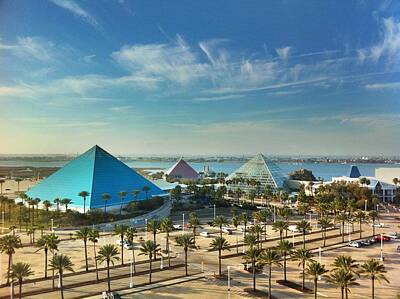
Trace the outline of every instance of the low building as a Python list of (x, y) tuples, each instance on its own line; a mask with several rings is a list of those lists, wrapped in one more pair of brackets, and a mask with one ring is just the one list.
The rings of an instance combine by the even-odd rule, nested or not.
[(199, 176), (198, 172), (194, 169), (182, 158), (180, 158), (176, 163), (167, 170), (164, 173), (166, 177), (176, 179), (198, 180)]
[[(391, 184), (393, 183), (393, 179), (396, 178), (399, 180), (400, 180), (400, 167), (384, 167), (380, 168), (376, 168), (375, 171), (375, 177), (381, 181)], [(400, 182), (398, 183), (399, 185), (400, 183)]]

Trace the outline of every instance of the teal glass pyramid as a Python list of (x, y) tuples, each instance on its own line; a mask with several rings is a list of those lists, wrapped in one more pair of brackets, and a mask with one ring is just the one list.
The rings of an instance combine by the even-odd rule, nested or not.
[(87, 191), (91, 194), (86, 199), (86, 209), (104, 208), (104, 202), (102, 198), (102, 193), (107, 193), (111, 195), (111, 199), (107, 203), (107, 207), (119, 207), (120, 203), (119, 191), (126, 191), (128, 194), (124, 201), (124, 205), (136, 199), (132, 195), (132, 190), (141, 190), (136, 200), (142, 200), (146, 199), (146, 194), (143, 190), (144, 185), (150, 188), (147, 194), (147, 198), (154, 196), (166, 196), (165, 192), (122, 162), (98, 146), (96, 145), (70, 162), (53, 174), (30, 189), (27, 193), (29, 197), (52, 201), (56, 198), (68, 198), (72, 200), (71, 208), (83, 209), (83, 198), (78, 195), (81, 191)]

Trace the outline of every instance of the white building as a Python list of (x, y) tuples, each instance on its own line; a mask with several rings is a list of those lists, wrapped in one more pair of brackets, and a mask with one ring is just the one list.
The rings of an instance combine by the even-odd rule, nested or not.
[(381, 168), (376, 168), (375, 171), (375, 176), (377, 179), (386, 183), (392, 184), (394, 178), (398, 178), (400, 181), (400, 167), (395, 168), (393, 167), (383, 167)]

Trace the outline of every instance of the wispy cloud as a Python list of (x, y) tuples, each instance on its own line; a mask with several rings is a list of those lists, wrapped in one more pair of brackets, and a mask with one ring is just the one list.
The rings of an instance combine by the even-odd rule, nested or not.
[(245, 95), (237, 94), (232, 94), (230, 95), (217, 96), (201, 97), (196, 97), (192, 99), (195, 102), (204, 102), (221, 101), (226, 100), (243, 98), (244, 96)]
[(288, 46), (284, 47), (275, 49), (277, 53), (281, 59), (286, 60), (290, 57), (292, 50), (293, 50), (292, 47)]
[(381, 83), (367, 84), (365, 87), (368, 89), (387, 89), (400, 90), (400, 82), (391, 82), (387, 83)]
[(75, 15), (75, 16), (80, 18), (89, 24), (98, 29), (99, 25), (99, 24), (95, 18), (88, 12), (84, 9), (77, 3), (73, 0), (49, 0), (53, 3), (61, 8), (62, 8)]
[(110, 111), (120, 113), (129, 112), (133, 110), (133, 106), (129, 105), (124, 105), (126, 106), (114, 106), (109, 108)]

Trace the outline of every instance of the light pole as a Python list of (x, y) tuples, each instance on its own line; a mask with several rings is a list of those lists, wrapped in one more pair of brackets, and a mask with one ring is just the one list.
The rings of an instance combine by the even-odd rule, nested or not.
[(227, 268), (228, 272), (228, 293), (230, 290), (230, 267), (228, 264)]
[(130, 281), (129, 288), (133, 288), (133, 249), (131, 252), (130, 270)]
[(54, 220), (55, 219), (51, 218), (51, 229), (52, 235), (54, 232)]
[(213, 218), (215, 221), (216, 215), (216, 206), (214, 203), (213, 208)]
[(318, 256), (319, 260), (319, 263), (321, 263), (322, 251), (321, 247), (318, 248), (318, 252), (319, 258)]
[(161, 270), (163, 270), (163, 256), (161, 255), (160, 269)]
[(351, 234), (350, 223), (348, 223), (348, 236), (349, 244), (351, 241)]
[(367, 212), (367, 200), (365, 200), (365, 206), (364, 209), (365, 207), (365, 212)]
[[(10, 282), (10, 299), (13, 299), (14, 297), (14, 290), (13, 283), (13, 279), (11, 279)], [(13, 271), (10, 271), (9, 273), (11, 277), (13, 272)]]
[(145, 236), (147, 240), (148, 230), (147, 226), (148, 222), (148, 220), (146, 217), (145, 222), (145, 232), (146, 236)]
[(245, 251), (245, 239), (244, 241), (245, 237), (245, 233), (243, 230), (243, 243), (242, 252), (244, 255)]
[(381, 244), (380, 253), (380, 261), (383, 261), (383, 236), (381, 232), (380, 237)]
[(201, 264), (201, 272), (204, 273), (204, 262), (202, 259)]
[(273, 217), (273, 221), (275, 224), (276, 220), (276, 207), (274, 204)]

